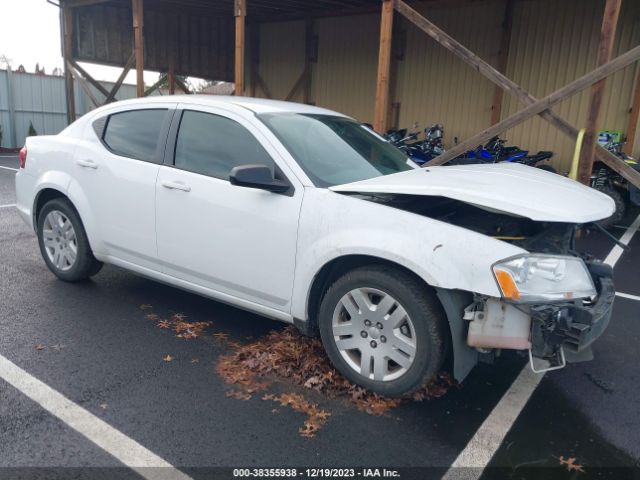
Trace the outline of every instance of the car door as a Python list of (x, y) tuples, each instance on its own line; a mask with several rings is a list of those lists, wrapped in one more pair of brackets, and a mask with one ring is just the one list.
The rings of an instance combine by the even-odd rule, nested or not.
[(157, 175), (162, 161), (170, 119), (175, 107), (167, 103), (134, 108), (117, 108), (94, 120), (75, 152), (73, 166), (75, 183), (70, 187), (78, 190), (78, 194), (84, 197), (96, 232), (97, 244), (92, 247), (103, 255), (144, 267), (158, 269), (155, 229), (155, 188)]
[[(168, 156), (158, 175), (156, 197), (158, 254), (166, 274), (206, 289), (218, 298), (254, 308), (259, 305), (269, 312), (289, 312), (294, 272), (298, 222), (303, 190), (285, 164), (279, 160), (278, 153), (256, 126), (240, 115), (222, 109), (180, 107), (174, 117), (173, 144), (167, 148)], [(277, 177), (291, 183), (291, 189), (284, 194), (231, 185), (228, 174), (233, 167), (246, 164), (263, 164), (269, 166)]]

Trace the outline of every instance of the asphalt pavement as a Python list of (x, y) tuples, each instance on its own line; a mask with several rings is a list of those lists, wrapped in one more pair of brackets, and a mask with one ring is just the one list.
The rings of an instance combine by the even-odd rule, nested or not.
[[(247, 343), (285, 325), (107, 266), (90, 281), (67, 285), (50, 274), (40, 256), (35, 236), (9, 205), (15, 203), (13, 171), (0, 168), (0, 354), (45, 384), (176, 467), (198, 477), (197, 467), (367, 466), (376, 467), (449, 467), (474, 435), (522, 369), (525, 359), (514, 354), (505, 354), (493, 365), (479, 365), (459, 388), (454, 388), (441, 398), (404, 404), (379, 417), (366, 414), (342, 399), (323, 396), (281, 379), (269, 391), (298, 393), (332, 414), (314, 438), (303, 438), (298, 431), (306, 416), (255, 395), (247, 401), (228, 397), (229, 387), (215, 372), (216, 359), (232, 350), (228, 342), (220, 342), (213, 334), (226, 334), (231, 342)], [(547, 374), (497, 452), (491, 465), (507, 467), (507, 472), (517, 472), (514, 466), (536, 461), (565, 470), (559, 459), (573, 457), (585, 468), (635, 466), (640, 455), (640, 376), (635, 362), (640, 331), (637, 299), (617, 298), (612, 325), (595, 347), (596, 360)], [(123, 467), (122, 463), (0, 379), (0, 478), (15, 467)], [(640, 236), (633, 239), (634, 250), (624, 253), (615, 271), (618, 291), (639, 296)], [(208, 321), (212, 324), (200, 338), (187, 340), (157, 326), (148, 316), (167, 318), (177, 313), (185, 314), (189, 322)], [(598, 233), (581, 241), (598, 256), (605, 257), (613, 246)], [(16, 168), (16, 158), (0, 158), (0, 166)], [(110, 479), (128, 470), (110, 470)]]

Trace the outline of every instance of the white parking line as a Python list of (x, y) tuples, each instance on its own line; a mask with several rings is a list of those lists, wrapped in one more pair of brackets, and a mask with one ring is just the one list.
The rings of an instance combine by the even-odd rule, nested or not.
[(3, 205), (0, 205), (0, 208), (7, 208), (16, 207), (16, 204), (7, 204)]
[[(474, 480), (480, 477), (528, 401), (545, 374), (536, 374), (532, 372), (527, 364), (493, 410), (473, 436), (465, 448), (458, 456), (443, 478), (449, 480)], [(628, 245), (631, 240), (640, 227), (640, 214), (620, 238), (621, 243)], [(620, 246), (616, 245), (606, 258), (605, 263), (614, 267), (624, 251)], [(627, 294), (616, 293), (625, 298)]]
[(616, 296), (618, 296), (622, 298), (633, 300), (640, 301), (640, 296), (633, 295), (620, 292), (616, 292)]
[(39, 405), (108, 453), (146, 479), (161, 480), (170, 479), (189, 480), (188, 476), (132, 439), (128, 437), (88, 411), (77, 405), (55, 390), (45, 384), (17, 366), (0, 354), (0, 377)]
[(3, 169), (12, 171), (16, 172), (19, 170), (16, 168), (1, 166), (0, 166), (0, 169)]
[[(640, 227), (640, 214), (635, 220), (622, 236), (619, 241), (624, 245), (628, 245), (633, 236)], [(604, 261), (604, 263), (614, 266), (617, 262), (624, 251), (622, 247), (618, 245), (616, 245), (609, 254)]]

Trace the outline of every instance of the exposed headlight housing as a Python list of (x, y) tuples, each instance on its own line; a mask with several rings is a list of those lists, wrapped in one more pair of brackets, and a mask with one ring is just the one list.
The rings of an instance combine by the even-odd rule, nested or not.
[(572, 256), (526, 254), (497, 262), (492, 268), (496, 280), (504, 298), (508, 300), (526, 303), (557, 301), (569, 301), (574, 299), (592, 297), (597, 293), (591, 276), (583, 260)]

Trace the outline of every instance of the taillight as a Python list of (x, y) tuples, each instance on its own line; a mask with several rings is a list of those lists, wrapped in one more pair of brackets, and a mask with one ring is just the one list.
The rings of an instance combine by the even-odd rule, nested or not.
[(27, 155), (27, 151), (26, 146), (25, 146), (20, 149), (19, 154), (19, 167), (23, 169), (25, 168), (26, 164)]

